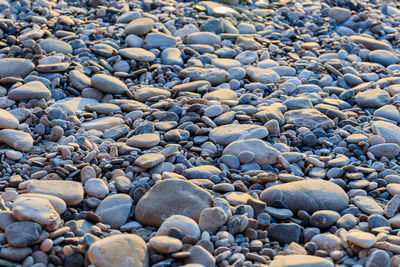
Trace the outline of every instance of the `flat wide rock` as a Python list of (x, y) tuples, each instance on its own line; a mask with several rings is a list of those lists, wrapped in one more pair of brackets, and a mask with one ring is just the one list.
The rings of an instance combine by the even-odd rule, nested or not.
[(332, 267), (334, 266), (333, 262), (330, 261), (321, 257), (314, 256), (308, 255), (287, 255), (283, 256), (278, 256), (271, 262), (269, 266), (272, 267)]
[(46, 194), (55, 196), (60, 198), (64, 200), (67, 205), (76, 205), (80, 203), (83, 199), (84, 191), (82, 185), (79, 183), (74, 181), (56, 180), (40, 180), (36, 181), (33, 181), (27, 185), (27, 192), (32, 193)]
[(316, 179), (307, 180), (292, 182), (269, 187), (262, 192), (260, 199), (264, 201), (270, 206), (274, 201), (279, 200), (283, 202), (294, 212), (301, 210), (305, 210), (311, 214), (319, 210), (333, 210), (339, 212), (348, 207), (349, 202), (349, 198), (342, 188), (335, 184), (327, 181)]
[(258, 125), (238, 124), (230, 124), (221, 126), (215, 128), (210, 131), (209, 137), (214, 139), (217, 144), (226, 145), (238, 140), (249, 139), (254, 139), (263, 138), (268, 135), (268, 130), (264, 127)]

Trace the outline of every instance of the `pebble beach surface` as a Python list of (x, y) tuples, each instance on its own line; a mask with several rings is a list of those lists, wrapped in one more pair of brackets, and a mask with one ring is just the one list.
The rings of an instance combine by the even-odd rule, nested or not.
[(400, 267), (400, 6), (396, 1), (330, 0), (271, 1), (265, 0), (181, 1), (167, 0), (66, 0), (0, 0), (0, 266), (127, 267), (167, 266), (206, 267), (222, 266), (319, 267), (347, 266), (366, 267)]

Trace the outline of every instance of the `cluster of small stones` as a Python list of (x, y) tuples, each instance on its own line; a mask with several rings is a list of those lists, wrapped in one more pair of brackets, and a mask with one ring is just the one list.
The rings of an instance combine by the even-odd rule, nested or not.
[(0, 266), (129, 267), (164, 266), (211, 267), (215, 266), (326, 267), (338, 266), (393, 267), (400, 265), (400, 63), (400, 9), (396, 1), (332, 0), (269, 1), (265, 0), (182, 1), (168, 0), (33, 0), (0, 1)]

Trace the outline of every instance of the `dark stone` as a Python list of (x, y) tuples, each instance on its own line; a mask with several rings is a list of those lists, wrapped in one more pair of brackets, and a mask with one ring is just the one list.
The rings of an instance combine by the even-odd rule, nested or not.
[(81, 254), (73, 253), (74, 254), (69, 254), (69, 255), (65, 257), (64, 264), (63, 266), (66, 267), (83, 267), (84, 265), (84, 258)]
[(300, 226), (294, 223), (282, 223), (280, 224), (271, 224), (268, 231), (269, 235), (269, 238), (274, 241), (278, 241), (281, 245), (292, 243), (290, 242), (300, 243), (302, 239), (301, 228)]

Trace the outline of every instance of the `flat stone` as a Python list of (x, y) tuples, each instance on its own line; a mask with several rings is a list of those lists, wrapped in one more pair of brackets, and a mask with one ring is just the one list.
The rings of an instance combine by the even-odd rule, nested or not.
[(393, 217), (396, 213), (400, 205), (400, 195), (396, 194), (397, 195), (394, 195), (392, 199), (386, 204), (384, 211), (386, 217), (389, 218)]
[(329, 210), (321, 210), (313, 213), (310, 219), (310, 223), (311, 225), (320, 229), (327, 229), (336, 223), (336, 222), (340, 217), (339, 213)]
[(80, 90), (91, 87), (91, 80), (90, 78), (80, 71), (76, 70), (73, 70), (69, 72), (68, 76), (71, 83), (74, 87)]
[(265, 69), (256, 67), (246, 67), (246, 72), (249, 77), (253, 82), (270, 83), (276, 83), (280, 81), (280, 76), (274, 71), (269, 69)]
[[(0, 250), (0, 255), (1, 259), (3, 259), (16, 262), (24, 260), (27, 257), (32, 254), (32, 248), (30, 247), (17, 248), (13, 247), (5, 247)], [(10, 265), (13, 266), (15, 265)]]
[(337, 22), (342, 23), (348, 19), (349, 19), (351, 15), (351, 11), (349, 9), (338, 7), (333, 7), (331, 8), (330, 8), (328, 13), (330, 17), (336, 20)]
[(396, 122), (400, 122), (400, 113), (398, 109), (395, 106), (391, 105), (385, 105), (374, 111), (374, 116), (385, 118)]
[(237, 99), (237, 95), (233, 90), (227, 89), (219, 89), (214, 91), (206, 93), (203, 97), (204, 99), (209, 100), (235, 100)]
[(28, 198), (32, 198), (47, 199), (58, 214), (63, 214), (66, 209), (66, 204), (64, 200), (58, 197), (50, 195), (45, 194), (29, 193), (26, 193), (18, 195), (17, 199), (26, 197)]
[(157, 165), (165, 160), (165, 158), (162, 154), (156, 153), (148, 153), (138, 157), (135, 161), (135, 165), (139, 166), (139, 167), (147, 169), (147, 168), (151, 168)]
[(61, 219), (59, 215), (47, 199), (33, 198), (25, 197), (23, 198), (19, 198), (14, 201), (12, 209), (13, 215), (16, 219), (22, 221), (26, 220), (30, 220), (38, 223), (44, 227), (48, 231), (53, 231), (57, 229), (61, 224)]
[(0, 211), (0, 229), (2, 229), (4, 231), (8, 225), (16, 221), (14, 217), (13, 216), (11, 211)]
[(293, 243), (291, 242), (299, 243), (301, 239), (301, 227), (298, 225), (294, 223), (272, 223), (269, 228), (268, 235), (271, 240), (278, 241), (281, 245), (288, 244)]
[(265, 208), (265, 212), (266, 212), (273, 217), (279, 220), (283, 220), (291, 218), (293, 216), (293, 212), (292, 211), (288, 209), (282, 208), (267, 207)]
[(142, 134), (133, 136), (129, 138), (126, 142), (127, 145), (140, 148), (150, 148), (155, 146), (159, 144), (160, 140), (160, 136), (156, 134), (152, 133), (145, 133), (147, 134)]
[(120, 55), (129, 59), (133, 59), (140, 62), (150, 62), (155, 60), (156, 58), (157, 57), (153, 53), (142, 48), (131, 47), (129, 48), (124, 48), (119, 50)]
[(33, 139), (31, 135), (25, 132), (9, 129), (2, 129), (4, 130), (0, 130), (0, 140), (9, 146), (19, 151), (26, 152), (30, 150), (32, 148), (33, 144)]
[(102, 222), (111, 226), (112, 227), (117, 229), (126, 223), (127, 219), (128, 219), (133, 202), (133, 199), (129, 195), (123, 194), (116, 194), (106, 197), (100, 204), (96, 210), (96, 214), (100, 216)]
[(367, 37), (358, 35), (353, 35), (348, 38), (349, 41), (357, 44), (361, 44), (365, 46), (367, 49), (372, 50), (376, 50), (381, 49), (385, 50), (392, 51), (392, 47), (388, 43), (381, 41), (376, 40), (372, 38)]
[(191, 81), (194, 81), (205, 80), (209, 82), (213, 85), (218, 85), (225, 82), (229, 81), (229, 73), (225, 70), (217, 68), (209, 68), (191, 67), (187, 67), (189, 68), (184, 68), (180, 73), (181, 78), (185, 78), (189, 77)]
[(173, 253), (180, 250), (182, 247), (182, 243), (179, 239), (167, 236), (153, 236), (149, 241), (149, 245), (155, 250), (159, 252), (164, 254), (168, 254)]
[(42, 49), (48, 53), (55, 51), (56, 53), (71, 54), (73, 51), (72, 46), (67, 43), (61, 40), (55, 39), (42, 39), (39, 44)]
[(37, 241), (42, 233), (42, 228), (38, 223), (27, 221), (21, 222), (15, 222), (8, 225), (5, 230), (5, 234), (8, 244), (14, 247), (25, 247), (30, 245)]
[(372, 123), (372, 128), (375, 134), (379, 135), (379, 136), (383, 137), (384, 140), (389, 143), (395, 143), (399, 145), (400, 145), (400, 127), (392, 123), (383, 121), (376, 121)]
[(99, 199), (104, 199), (109, 193), (109, 191), (108, 184), (101, 179), (95, 178), (94, 178), (87, 180), (85, 183), (84, 188), (87, 195), (91, 197), (95, 197)]
[(188, 35), (186, 40), (188, 44), (199, 44), (212, 45), (217, 44), (221, 42), (221, 40), (220, 36), (216, 35), (215, 33), (207, 32), (196, 32)]
[(151, 48), (169, 47), (177, 45), (176, 44), (176, 40), (175, 37), (172, 36), (164, 33), (157, 32), (153, 32), (146, 35), (144, 42), (146, 47)]
[(400, 152), (400, 146), (394, 143), (386, 143), (384, 144), (379, 144), (369, 147), (368, 151), (372, 153), (376, 158), (387, 157), (385, 158), (391, 159), (397, 156)]
[(110, 114), (118, 112), (121, 110), (120, 107), (114, 104), (106, 103), (103, 103), (99, 104), (94, 104), (96, 105), (87, 104), (85, 107), (86, 110), (90, 111), (94, 111), (98, 113), (105, 114)]
[(371, 89), (363, 92), (359, 92), (354, 98), (354, 99), (359, 107), (370, 108), (379, 108), (389, 103), (390, 101), (390, 96), (386, 91), (379, 89)]
[(221, 171), (221, 170), (214, 166), (210, 165), (201, 165), (203, 166), (198, 166), (189, 168), (183, 171), (182, 174), (184, 176), (189, 179), (209, 179), (214, 175), (218, 175)]
[(210, 131), (209, 138), (214, 139), (217, 144), (226, 145), (238, 140), (251, 139), (260, 139), (266, 137), (268, 134), (268, 130), (264, 127), (258, 125), (240, 124), (230, 124), (221, 126), (215, 128)]
[(121, 125), (125, 123), (125, 122), (122, 118), (116, 117), (102, 117), (97, 119), (96, 119), (86, 122), (82, 124), (82, 127), (87, 130), (98, 130), (104, 132), (109, 129), (113, 127)]
[(10, 77), (23, 78), (24, 78), (30, 73), (34, 70), (35, 66), (32, 62), (32, 61), (28, 59), (16, 58), (3, 58), (1, 59), (0, 60), (0, 78)]
[(329, 118), (325, 115), (319, 111), (315, 109), (302, 109), (298, 110), (291, 110), (284, 113), (284, 118), (285, 116), (286, 123), (291, 123), (298, 127), (305, 127), (311, 129), (319, 128), (328, 129), (334, 127), (334, 122)]
[(357, 245), (362, 248), (369, 248), (373, 246), (376, 242), (376, 238), (373, 234), (365, 232), (354, 231), (347, 233), (347, 239), (352, 243)]
[(228, 201), (230, 205), (234, 206), (245, 205), (247, 204), (249, 200), (252, 201), (257, 201), (256, 199), (249, 194), (244, 192), (240, 192), (234, 191), (235, 192), (230, 192), (226, 193), (223, 195), (226, 200), (227, 201)]
[(150, 32), (152, 29), (154, 25), (154, 21), (152, 19), (148, 18), (139, 18), (132, 20), (125, 28), (125, 33), (127, 34), (144, 35)]
[(223, 151), (223, 155), (233, 155), (237, 157), (244, 151), (251, 151), (254, 155), (254, 159), (251, 161), (260, 164), (258, 165), (270, 164), (274, 164), (278, 162), (278, 157), (280, 154), (280, 152), (274, 148), (270, 146), (263, 141), (258, 139), (247, 139), (245, 140), (241, 140), (235, 141), (229, 144)]
[(374, 199), (366, 196), (356, 196), (353, 201), (354, 201), (354, 203), (358, 208), (364, 212), (369, 215), (376, 214), (383, 215), (384, 213), (384, 211), (378, 204)]
[(55, 196), (60, 198), (64, 200), (67, 205), (76, 205), (80, 203), (83, 199), (84, 191), (82, 185), (79, 183), (74, 181), (54, 180), (39, 180), (37, 181), (33, 181), (29, 183), (26, 189), (28, 193), (32, 193), (45, 194)]
[(336, 184), (322, 180), (316, 179), (306, 180), (286, 183), (284, 184), (272, 186), (264, 190), (261, 194), (260, 199), (267, 203), (267, 205), (271, 205), (274, 201), (279, 200), (283, 202), (294, 212), (301, 210), (305, 210), (310, 213), (320, 210), (331, 210), (339, 212), (346, 208), (348, 206), (349, 200), (347, 194)]
[(216, 262), (215, 259), (210, 252), (209, 252), (201, 246), (200, 245), (196, 245), (191, 247), (188, 251), (190, 252), (190, 256), (184, 260), (186, 265), (193, 263), (198, 264), (200, 264), (205, 267), (212, 267), (216, 266)]
[(378, 63), (386, 67), (387, 66), (392, 64), (396, 64), (398, 60), (398, 57), (393, 53), (389, 51), (381, 49), (380, 49), (372, 51), (368, 55), (368, 57), (371, 62)]
[(274, 260), (270, 263), (269, 267), (280, 267), (284, 266), (291, 267), (332, 267), (334, 266), (333, 262), (330, 261), (321, 257), (309, 255), (288, 255), (282, 256), (282, 255), (274, 258)]
[(169, 98), (171, 95), (172, 94), (168, 91), (163, 89), (152, 87), (142, 87), (144, 88), (137, 89), (134, 93), (134, 95), (135, 99), (141, 102), (145, 102), (149, 99), (153, 97), (160, 96), (164, 96), (165, 98)]
[(3, 109), (0, 109), (0, 128), (3, 129), (16, 129), (19, 125), (19, 121), (9, 112)]
[(184, 64), (181, 51), (177, 48), (173, 47), (169, 47), (169, 48), (164, 49), (161, 54), (161, 62), (166, 65), (174, 65), (183, 66)]
[(365, 265), (365, 267), (373, 267), (377, 266), (384, 267), (390, 267), (391, 261), (390, 257), (389, 257), (388, 253), (382, 250), (379, 250), (372, 252), (367, 261)]
[(97, 267), (149, 267), (149, 258), (146, 243), (141, 237), (133, 234), (118, 234), (116, 235), (112, 235), (96, 241), (90, 246), (87, 252), (89, 262)]
[(91, 79), (91, 83), (93, 87), (103, 92), (113, 94), (121, 94), (127, 91), (127, 87), (122, 81), (115, 77), (105, 74), (95, 74)]
[(44, 98), (45, 100), (49, 100), (51, 96), (51, 92), (50, 91), (42, 82), (38, 81), (33, 81), (27, 83), (12, 90), (8, 92), (8, 98), (14, 100), (25, 100), (36, 99), (40, 99)]
[(135, 210), (135, 217), (141, 224), (159, 227), (165, 219), (173, 215), (183, 215), (198, 221), (201, 211), (212, 206), (212, 197), (207, 191), (187, 181), (175, 179), (170, 179), (166, 180), (163, 180), (155, 184), (139, 201)]
[(69, 68), (70, 64), (66, 62), (61, 62), (63, 63), (44, 64), (41, 64), (36, 67), (38, 68), (36, 68), (38, 72), (47, 73), (65, 72), (68, 68)]
[(326, 233), (322, 234), (318, 234), (312, 237), (311, 242), (314, 242), (318, 244), (320, 250), (321, 249), (326, 251), (329, 253), (333, 251), (339, 251), (343, 250), (342, 244), (341, 243), (341, 239), (337, 236), (329, 233)]
[(201, 230), (210, 232), (214, 232), (216, 231), (223, 225), (227, 222), (228, 218), (224, 211), (221, 207), (215, 207), (211, 208), (207, 208), (202, 211), (199, 218), (199, 226)]
[(388, 184), (387, 187), (387, 191), (393, 196), (398, 195), (396, 194), (400, 194), (400, 184), (392, 183), (393, 184)]

